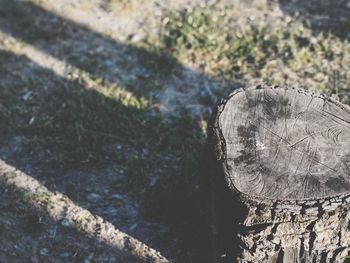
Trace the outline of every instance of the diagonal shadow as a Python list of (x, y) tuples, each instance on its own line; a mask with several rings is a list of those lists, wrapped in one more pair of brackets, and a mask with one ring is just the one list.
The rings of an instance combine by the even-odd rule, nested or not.
[[(80, 165), (88, 166), (79, 173), (71, 172), (65, 173), (63, 169), (52, 170), (46, 168), (47, 164), (38, 162), (39, 158), (43, 163), (53, 155), (62, 153), (73, 154), (70, 158), (84, 157), (88, 158), (89, 154), (99, 151), (108, 156), (108, 152), (97, 146), (127, 141), (127, 144), (132, 144), (136, 151), (143, 151), (145, 146), (137, 144), (145, 140), (152, 145), (157, 145), (159, 140), (159, 134), (170, 128), (166, 126), (161, 127), (157, 126), (163, 120), (159, 114), (150, 114), (150, 110), (126, 106), (118, 100), (109, 98), (94, 90), (86, 88), (77, 81), (72, 81), (58, 76), (49, 70), (40, 67), (24, 56), (18, 56), (6, 51), (0, 51), (1, 62), (0, 73), (2, 81), (0, 85), (0, 101), (3, 109), (0, 113), (0, 130), (2, 134), (8, 133), (8, 137), (19, 136), (30, 141), (16, 145), (9, 144), (8, 148), (13, 148), (14, 152), (10, 155), (6, 150), (6, 142), (2, 143), (1, 155), (7, 157), (7, 162), (24, 171), (40, 181), (52, 191), (58, 191), (66, 194), (83, 207), (88, 208), (108, 221), (115, 222), (119, 227), (119, 220), (126, 231), (146, 242), (151, 243), (159, 252), (173, 245), (176, 233), (169, 231), (162, 232), (166, 238), (148, 239), (146, 229), (149, 225), (140, 223), (136, 232), (128, 229), (133, 222), (125, 222), (115, 214), (107, 215), (103, 212), (111, 207), (120, 211), (127, 210), (130, 203), (126, 200), (118, 201), (109, 199), (101, 205), (102, 201), (91, 207), (83, 196), (87, 196), (90, 191), (97, 191), (102, 195), (104, 190), (113, 188), (124, 191), (126, 196), (130, 192), (139, 191), (140, 187), (134, 185), (134, 180), (143, 187), (143, 183), (148, 180), (148, 174), (157, 167), (147, 168), (149, 159), (143, 160), (127, 160), (131, 156), (114, 153), (109, 156), (109, 161), (102, 163), (94, 158)], [(191, 190), (191, 186), (195, 183), (193, 179), (189, 182), (175, 182), (175, 187), (169, 193), (173, 195), (162, 204), (163, 200), (154, 199), (153, 206), (161, 206), (156, 211), (160, 211), (164, 205), (172, 207), (167, 213), (179, 213), (179, 217), (187, 221), (195, 220), (194, 216), (196, 212), (189, 213), (188, 211), (198, 211), (196, 192)], [(190, 124), (180, 120), (180, 127), (178, 123), (173, 124), (175, 134), (179, 140), (192, 147), (192, 151), (199, 152), (200, 144), (197, 138), (189, 137), (193, 129), (199, 129)], [(126, 165), (133, 169), (143, 169), (142, 173), (137, 176), (131, 175), (114, 183), (114, 177), (119, 178), (119, 174), (114, 170), (108, 173), (100, 167), (105, 166), (109, 168), (111, 161), (117, 167)], [(188, 237), (184, 237), (185, 247), (181, 246), (178, 257), (188, 260), (188, 254), (193, 253), (192, 249), (198, 249), (203, 244), (197, 243), (189, 244), (198, 233), (193, 228)], [(164, 141), (151, 151), (158, 151), (160, 156), (168, 153), (169, 142)], [(94, 133), (82, 137), (77, 132), (77, 121), (81, 121), (81, 125), (86, 129), (94, 129)], [(41, 94), (35, 100), (29, 103), (22, 102), (22, 95), (29, 91), (35, 94)], [(151, 231), (156, 231), (162, 228), (162, 222), (156, 220)], [(191, 165), (183, 161), (179, 163), (170, 160), (166, 165)], [(174, 223), (181, 229), (185, 225), (176, 216)], [(28, 120), (32, 115), (36, 115), (36, 121), (28, 126)], [(91, 172), (97, 163), (101, 163), (96, 174)], [(47, 125), (47, 118), (52, 118), (52, 124)], [(23, 149), (16, 149), (23, 144), (29, 144)], [(175, 181), (170, 177), (166, 177), (170, 184)], [(162, 165), (161, 158), (155, 165)], [(199, 255), (204, 256), (199, 252), (194, 252)], [(103, 123), (102, 127), (95, 126)], [(86, 109), (86, 105), (92, 108)], [(136, 144), (130, 140), (136, 140)], [(184, 232), (188, 230), (186, 225)], [(58, 158), (55, 162), (63, 159)], [(188, 128), (190, 133), (186, 132)]]
[[(0, 5), (0, 30), (42, 50), (46, 53), (51, 55), (91, 74), (96, 77), (100, 77), (110, 82), (128, 87), (133, 93), (139, 96), (145, 95), (150, 96), (156, 93), (180, 79), (187, 90), (198, 88), (194, 83), (198, 83), (202, 88), (206, 85), (216, 86), (223, 85), (224, 80), (202, 74), (191, 70), (177, 62), (166, 50), (148, 50), (144, 48), (124, 44), (92, 31), (88, 28), (49, 12), (43, 8), (30, 2), (20, 2), (5, 0)], [(200, 94), (200, 90), (196, 93), (191, 94), (195, 96)], [(232, 81), (229, 85), (236, 86)], [(100, 49), (108, 52), (99, 52)]]
[[(159, 125), (163, 121), (161, 115), (151, 110), (128, 107), (93, 90), (87, 88), (78, 81), (70, 81), (40, 67), (23, 56), (19, 57), (7, 52), (0, 54), (2, 75), (10, 77), (1, 82), (1, 90), (0, 97), (3, 111), (0, 111), (0, 129), (3, 134), (25, 138), (27, 149), (15, 151), (8, 156), (8, 162), (32, 175), (53, 191), (60, 191), (67, 194), (84, 207), (84, 198), (79, 199), (79, 194), (85, 194), (93, 182), (84, 174), (97, 164), (106, 166), (112, 162), (122, 166), (126, 161), (128, 166), (138, 165), (135, 167), (142, 170), (142, 174), (137, 178), (142, 184), (157, 167), (148, 167), (148, 160), (130, 160), (128, 155), (115, 156), (118, 152), (101, 149), (101, 145), (111, 145), (117, 142), (132, 144), (131, 151), (143, 152), (145, 146), (144, 141), (158, 146), (154, 150), (160, 150), (155, 159), (175, 151), (178, 140), (183, 142), (178, 147), (183, 147), (185, 152), (198, 152), (199, 146), (198, 139), (192, 137), (191, 130), (198, 129), (186, 119), (181, 118), (174, 123)], [(143, 49), (122, 44), (93, 32), (82, 26), (63, 19), (29, 2), (22, 3), (6, 1), (0, 5), (1, 18), (0, 23), (1, 30), (59, 59), (67, 62), (96, 76), (127, 87), (140, 97), (152, 91), (154, 82), (161, 83), (160, 88), (177, 74), (191, 75), (204, 81), (215, 82), (220, 81), (190, 70), (160, 53), (152, 53)], [(188, 181), (179, 183), (168, 175), (168, 184), (174, 184), (164, 200), (158, 200), (165, 196), (160, 195), (153, 206), (157, 207), (154, 211), (168, 210), (164, 213), (172, 216), (179, 214), (172, 220), (182, 229), (184, 224), (178, 220), (195, 221), (194, 214), (198, 209), (196, 202), (188, 201), (197, 197), (193, 187), (197, 180), (192, 178)], [(106, 59), (103, 55), (91, 58), (90, 51), (102, 46), (120, 53), (114, 53), (115, 63), (126, 63), (117, 56), (124, 53), (136, 59), (126, 64), (121, 75), (137, 75), (138, 80), (130, 85), (118, 74), (105, 74), (114, 67), (105, 63)], [(52, 158), (56, 164), (62, 162), (71, 165), (77, 165), (74, 161), (78, 158), (82, 161), (78, 165), (89, 167), (82, 173), (62, 175), (44, 168), (45, 164), (36, 162)], [(191, 236), (185, 238), (181, 262), (197, 262), (190, 255), (195, 248), (198, 257), (206, 257), (197, 249), (203, 245)], [(173, 156), (165, 158), (181, 159), (178, 161), (159, 161), (158, 166), (166, 165), (184, 166), (184, 170), (193, 170), (187, 162), (179, 157), (180, 151)], [(167, 233), (169, 241), (159, 240), (157, 249), (161, 251), (172, 243), (173, 233)], [(21, 100), (28, 91), (41, 95), (33, 102), (25, 103)], [(131, 187), (130, 179), (116, 183), (119, 189)], [(79, 129), (92, 130), (80, 139)], [(6, 67), (9, 60), (20, 66), (16, 68)], [(174, 135), (178, 139), (169, 146), (167, 140)], [(109, 220), (96, 206), (96, 213)], [(170, 169), (170, 175), (179, 172), (178, 168)], [(81, 49), (82, 57), (77, 57), (76, 49)], [(190, 235), (198, 235), (194, 229), (190, 222), (192, 230)], [(71, 39), (75, 32), (80, 32), (79, 37)], [(36, 118), (34, 124), (28, 125), (31, 121), (34, 114)], [(163, 132), (168, 134), (164, 139), (159, 137)], [(152, 74), (145, 79), (144, 72)], [(64, 127), (66, 131), (62, 134), (60, 127)], [(51, 117), (46, 115), (50, 112), (55, 112)], [(87, 110), (83, 105), (90, 105)], [(167, 131), (174, 128), (173, 133)], [(90, 121), (95, 118), (100, 121)], [(53, 125), (47, 125), (51, 120)], [(140, 235), (135, 231), (134, 236)], [(135, 143), (133, 138), (138, 138)]]
[[(51, 192), (39, 182), (26, 174), (0, 160), (0, 191), (2, 211), (1, 215), (0, 256), (1, 262), (23, 262), (24, 258), (32, 262), (45, 262), (49, 261), (60, 262), (59, 258), (64, 258), (62, 262), (75, 262), (90, 261), (86, 259), (91, 257), (91, 252), (96, 253), (95, 262), (155, 262), (163, 263), (170, 262), (156, 251), (134, 238), (122, 232), (107, 222), (83, 208), (78, 206), (68, 198), (58, 193)], [(32, 254), (29, 259), (25, 251), (24, 246), (32, 246)], [(10, 232), (10, 226), (16, 227), (17, 231)], [(49, 232), (49, 237), (43, 238), (45, 232)], [(10, 204), (17, 206), (14, 210)]]
[(310, 25), (313, 30), (317, 33), (324, 32), (333, 34), (341, 39), (345, 40), (349, 40), (350, 36), (350, 9), (349, 2), (345, 0), (334, 1), (330, 0), (312, 1), (294, 0), (296, 1), (279, 0), (279, 4), (282, 10), (286, 13), (296, 17), (300, 19), (304, 22)]

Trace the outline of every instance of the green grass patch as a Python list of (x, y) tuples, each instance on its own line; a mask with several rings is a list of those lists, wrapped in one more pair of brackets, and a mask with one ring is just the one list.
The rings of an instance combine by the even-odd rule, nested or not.
[(164, 16), (162, 32), (159, 36), (149, 37), (148, 42), (169, 51), (178, 60), (194, 66), (210, 75), (235, 80), (243, 80), (247, 85), (261, 81), (265, 81), (270, 84), (288, 84), (296, 86), (303, 86), (311, 90), (324, 92), (328, 94), (350, 92), (346, 84), (349, 79), (350, 44), (338, 38), (330, 33), (314, 32), (306, 25), (293, 21), (288, 23), (283, 21), (274, 25), (264, 24), (258, 21), (247, 21), (245, 25), (232, 23), (233, 6), (223, 8), (203, 8), (185, 9), (175, 12), (171, 12)]

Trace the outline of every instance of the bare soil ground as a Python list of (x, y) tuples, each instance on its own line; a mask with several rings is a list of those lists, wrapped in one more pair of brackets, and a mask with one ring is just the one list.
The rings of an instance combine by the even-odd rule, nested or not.
[(65, 0), (0, 0), (0, 253), (0, 262), (167, 262), (207, 262), (201, 198), (200, 173), (200, 156), (205, 138), (206, 121), (217, 98), (238, 87), (246, 87), (263, 81), (283, 85), (303, 85), (310, 90), (336, 96), (345, 103), (349, 102), (350, 55), (349, 33), (350, 2), (346, 1), (265, 1), (215, 1)]

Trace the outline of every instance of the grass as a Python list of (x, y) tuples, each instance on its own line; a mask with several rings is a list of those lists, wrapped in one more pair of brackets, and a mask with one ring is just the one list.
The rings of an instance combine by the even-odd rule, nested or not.
[[(242, 80), (249, 85), (263, 80), (270, 84), (287, 84), (297, 86), (305, 86), (305, 88), (330, 94), (348, 92), (347, 84), (349, 79), (349, 58), (350, 45), (347, 41), (343, 41), (330, 33), (316, 32), (312, 31), (307, 24), (283, 22), (273, 26), (256, 22), (249, 21), (244, 25), (238, 25), (231, 22), (232, 5), (225, 8), (204, 8), (184, 9), (179, 12), (171, 12), (163, 17), (163, 26), (161, 35), (150, 37), (147, 42), (169, 51), (177, 60), (187, 63), (203, 71), (207, 74), (234, 80)], [(345, 96), (342, 101), (349, 102)]]
[[(88, 50), (81, 53), (71, 49), (68, 45), (59, 46), (59, 52), (64, 54), (68, 62), (73, 65), (64, 77), (57, 76), (49, 70), (32, 63), (27, 57), (15, 55), (11, 51), (16, 45), (9, 43), (6, 47), (7, 51), (0, 52), (0, 76), (2, 80), (0, 87), (6, 102), (0, 116), (5, 121), (0, 123), (0, 130), (6, 135), (1, 138), (5, 143), (6, 138), (16, 137), (19, 145), (18, 150), (13, 158), (24, 159), (41, 169), (52, 170), (56, 172), (72, 169), (86, 169), (113, 164), (122, 167), (127, 176), (124, 181), (110, 181), (110, 186), (120, 192), (125, 192), (129, 196), (135, 195), (144, 201), (144, 210), (149, 216), (174, 220), (174, 215), (182, 215), (190, 210), (194, 192), (199, 180), (198, 167), (199, 153), (203, 144), (205, 123), (185, 110), (180, 110), (171, 116), (165, 116), (158, 111), (158, 102), (144, 92), (132, 92), (140, 87), (140, 91), (146, 89), (157, 90), (155, 83), (160, 78), (167, 78), (178, 64), (177, 60), (168, 52), (155, 46), (147, 48), (142, 47), (138, 48), (131, 47), (132, 55), (137, 57), (137, 66), (150, 72), (152, 79), (139, 79), (130, 74), (114, 85), (100, 73), (102, 62), (105, 58)], [(23, 24), (13, 23), (14, 35), (25, 45), (30, 44), (48, 32), (47, 39), (68, 39), (71, 32), (80, 32), (111, 45), (116, 49), (123, 46), (119, 44), (113, 44), (110, 39), (103, 38), (69, 22), (65, 22), (63, 26), (50, 32), (50, 26), (56, 27), (55, 21), (63, 21), (55, 16), (52, 17), (42, 9), (29, 5), (28, 9), (37, 14), (37, 21), (45, 22), (45, 27), (41, 28), (22, 6), (17, 7), (25, 24), (33, 25), (30, 31), (23, 32)], [(112, 57), (122, 69), (123, 73), (135, 67), (135, 59), (126, 59), (125, 55)], [(76, 196), (75, 187), (68, 187), (69, 195)], [(156, 185), (150, 183), (150, 177), (157, 178)], [(31, 95), (27, 99), (23, 99), (29, 91)]]
[[(5, 81), (1, 83), (0, 87), (7, 99), (6, 110), (1, 117), (6, 120), (0, 127), (9, 136), (21, 136), (21, 143), (24, 149), (17, 154), (17, 158), (36, 156), (36, 162), (57, 170), (113, 164), (119, 164), (125, 168), (125, 173), (128, 174), (127, 181), (123, 183), (123, 189), (129, 193), (141, 194), (148, 192), (149, 200), (160, 200), (155, 209), (160, 212), (162, 207), (166, 207), (173, 198), (172, 194), (179, 189), (185, 192), (176, 200), (177, 208), (187, 202), (185, 193), (190, 193), (198, 180), (196, 172), (197, 168), (198, 155), (203, 141), (203, 131), (196, 120), (186, 112), (182, 112), (166, 119), (156, 108), (157, 104), (144, 97), (136, 97), (120, 86), (107, 84), (101, 79), (94, 79), (90, 74), (77, 71), (70, 72), (66, 78), (59, 77), (45, 69), (28, 65), (29, 61), (26, 57), (18, 57), (7, 52), (2, 52), (0, 56), (4, 63), (4, 70), (0, 77), (12, 82), (11, 86), (7, 86)], [(16, 79), (17, 73), (10, 67), (15, 63), (34, 70), (28, 75)], [(149, 186), (149, 175), (159, 177), (158, 182), (154, 189)], [(29, 90), (32, 94), (27, 101), (23, 101), (22, 97)], [(45, 83), (50, 83), (45, 91)], [(168, 214), (168, 209), (163, 214)]]
[[(199, 179), (199, 159), (205, 135), (206, 121), (181, 108), (171, 116), (165, 116), (159, 112), (157, 97), (148, 94), (155, 94), (162, 88), (157, 83), (176, 74), (176, 68), (184, 65), (207, 76), (230, 81), (239, 81), (246, 86), (263, 81), (273, 84), (290, 84), (329, 94), (338, 94), (343, 102), (349, 103), (348, 88), (350, 77), (350, 43), (326, 31), (313, 31), (308, 25), (293, 21), (280, 21), (272, 25), (253, 20), (238, 24), (233, 18), (236, 14), (234, 6), (197, 7), (170, 11), (163, 16), (160, 31), (156, 34), (151, 34), (141, 43), (127, 50), (133, 55), (118, 53), (111, 58), (112, 66), (102, 63), (110, 58), (108, 53), (97, 54), (93, 49), (104, 43), (116, 50), (125, 48), (124, 44), (116, 43), (71, 22), (50, 14), (39, 8), (27, 5), (33, 9), (37, 19), (25, 7), (17, 7), (20, 19), (12, 25), (13, 35), (25, 43), (34, 45), (38, 40), (45, 41), (63, 40), (68, 41), (51, 54), (59, 59), (62, 55), (73, 67), (63, 78), (31, 62), (26, 56), (18, 56), (8, 51), (0, 51), (0, 141), (4, 143), (10, 138), (18, 138), (19, 149), (14, 158), (34, 159), (39, 166), (58, 171), (116, 164), (123, 167), (127, 180), (110, 182), (110, 186), (142, 198), (145, 212), (152, 217), (163, 218), (184, 222), (191, 218), (198, 209), (196, 202)], [(120, 0), (101, 0), (103, 10), (111, 12), (116, 9), (132, 11), (139, 2)], [(79, 33), (97, 41), (81, 51), (69, 44), (70, 36)], [(123, 79), (116, 84), (110, 79), (102, 77), (104, 72), (116, 66)], [(42, 226), (41, 218), (30, 214), (24, 223), (39, 230)], [(148, 77), (139, 78), (126, 73), (136, 71), (140, 68), (146, 71)], [(71, 184), (68, 188), (69, 195), (76, 195), (76, 188)], [(150, 178), (157, 178), (156, 185), (150, 184)], [(229, 91), (222, 88), (219, 93), (224, 94)], [(0, 233), (6, 226), (0, 224)], [(9, 11), (16, 12), (9, 4)]]
[[(295, 22), (273, 26), (252, 21), (238, 25), (232, 20), (234, 6), (215, 7), (200, 7), (171, 11), (164, 15), (159, 35), (150, 35), (136, 48), (137, 64), (151, 74), (151, 79), (131, 79), (121, 84), (110, 84), (96, 73), (96, 65), (100, 57), (88, 52), (81, 60), (79, 53), (67, 53), (70, 63), (88, 71), (73, 68), (64, 79), (38, 66), (32, 66), (24, 56), (16, 63), (17, 58), (7, 51), (0, 54), (0, 70), (2, 95), (6, 100), (0, 113), (1, 130), (10, 136), (21, 135), (24, 149), (21, 154), (39, 156), (41, 161), (60, 170), (112, 163), (122, 165), (130, 179), (126, 187), (137, 187), (142, 192), (148, 192), (153, 198), (168, 200), (156, 207), (148, 205), (157, 215), (169, 210), (167, 203), (173, 195), (180, 198), (171, 200), (177, 208), (188, 197), (198, 181), (198, 154), (205, 132), (206, 121), (200, 121), (185, 111), (180, 111), (173, 116), (164, 118), (157, 110), (157, 102), (148, 96), (131, 92), (135, 86), (155, 91), (158, 87), (152, 79), (167, 78), (179, 64), (190, 65), (207, 75), (229, 80), (239, 80), (247, 85), (263, 80), (271, 84), (284, 84), (303, 85), (310, 90), (341, 94), (348, 91), (350, 44), (328, 33), (314, 33), (308, 26)], [(31, 7), (39, 13), (39, 21), (49, 21), (38, 27), (27, 15), (23, 22), (33, 24), (31, 30), (23, 32), (20, 22), (14, 27), (26, 42), (31, 42), (38, 38), (66, 38), (76, 30), (86, 30), (56, 17), (50, 20), (48, 14), (39, 8)], [(15, 63), (34, 70), (25, 76), (8, 66)], [(158, 184), (149, 191), (149, 178), (145, 174), (160, 177)], [(134, 60), (126, 61), (124, 56), (118, 59), (119, 66), (128, 68)], [(106, 8), (114, 4), (125, 5), (125, 1), (105, 1)], [(28, 91), (32, 93), (28, 102), (21, 99)], [(57, 27), (56, 21), (63, 22)]]

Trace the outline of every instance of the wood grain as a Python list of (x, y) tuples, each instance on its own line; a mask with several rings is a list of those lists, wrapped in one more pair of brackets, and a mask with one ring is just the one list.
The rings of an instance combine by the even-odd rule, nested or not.
[(235, 186), (240, 192), (250, 195), (275, 199), (293, 199), (298, 200), (331, 196), (350, 191), (350, 110), (334, 101), (308, 93), (291, 89), (277, 88), (268, 88), (266, 89), (253, 89), (235, 93), (227, 101), (219, 118), (220, 127), (226, 144), (227, 162), (229, 170), (229, 176)]
[(206, 147), (205, 171), (208, 211), (211, 233), (213, 262), (250, 262), (273, 263), (344, 262), (344, 257), (350, 254), (350, 107), (332, 99), (321, 95), (309, 93), (302, 89), (261, 86), (237, 90), (218, 103), (208, 126), (208, 137)]

